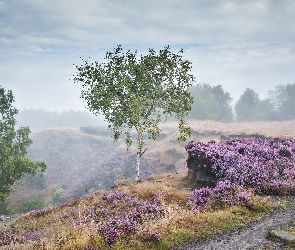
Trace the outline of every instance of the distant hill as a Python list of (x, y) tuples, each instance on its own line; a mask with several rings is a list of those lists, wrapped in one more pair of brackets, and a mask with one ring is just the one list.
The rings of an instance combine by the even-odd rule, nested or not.
[(96, 116), (91, 113), (87, 111), (77, 111), (73, 110), (63, 111), (59, 113), (55, 112), (46, 111), (42, 109), (37, 110), (31, 109), (24, 109), (19, 112), (16, 116), (17, 121), (19, 126), (29, 126), (32, 133), (34, 133), (46, 129), (62, 127), (71, 127), (94, 126), (108, 126), (101, 115)]
[[(55, 128), (40, 131), (31, 135), (34, 144), (29, 148), (29, 157), (33, 160), (40, 160), (46, 163), (48, 167), (43, 177), (35, 176), (37, 177), (25, 176), (15, 187), (15, 193), (12, 198), (12, 207), (18, 211), (29, 200), (41, 200), (46, 203), (50, 202), (56, 190), (61, 188), (65, 191), (60, 197), (60, 201), (66, 200), (73, 197), (79, 197), (94, 190), (101, 189), (109, 189), (115, 184), (116, 180), (134, 178), (135, 174), (136, 158), (136, 152), (134, 147), (127, 151), (123, 140), (114, 143), (110, 131), (102, 127), (83, 127), (81, 128)], [(142, 162), (141, 169), (141, 176), (145, 178), (155, 173), (163, 173), (175, 170), (175, 159), (185, 158), (185, 151), (177, 155), (170, 145), (160, 150), (155, 148), (156, 143), (152, 143)]]

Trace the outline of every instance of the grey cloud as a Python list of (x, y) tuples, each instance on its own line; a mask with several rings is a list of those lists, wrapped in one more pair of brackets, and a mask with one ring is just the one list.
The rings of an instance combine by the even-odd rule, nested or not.
[[(60, 46), (70, 43), (72, 47), (81, 46), (104, 46), (120, 42), (125, 44), (144, 43), (161, 43), (165, 44), (184, 43), (209, 43), (214, 44), (228, 42), (251, 42), (259, 37), (260, 42), (288, 40), (290, 36), (294, 37), (294, 28), (287, 24), (294, 19), (294, 1), (281, 1), (281, 5), (274, 1), (187, 1), (129, 1), (71, 1), (67, 0), (61, 1), (54, 0), (50, 1), (38, 1), (28, 0), (19, 2), (14, 1), (4, 4), (5, 13), (4, 18), (5, 26), (0, 35), (16, 44), (27, 46), (31, 44), (36, 44), (33, 38), (37, 38), (39, 45), (47, 46), (50, 44)], [(283, 31), (284, 37), (273, 35)]]
[(223, 85), (225, 89), (233, 95), (235, 102), (240, 94), (244, 91), (246, 87), (252, 88), (260, 94), (261, 98), (265, 98), (268, 91), (272, 89), (279, 84), (293, 83), (295, 80), (295, 74), (293, 67), (295, 60), (294, 51), (295, 47), (291, 48), (277, 44), (240, 44), (235, 46), (227, 45), (213, 46), (205, 49), (201, 48), (193, 48), (189, 49), (189, 58), (193, 63), (196, 79), (200, 79), (204, 82), (215, 85), (219, 84)]
[[(19, 104), (25, 107), (44, 107), (66, 109), (83, 107), (78, 98), (79, 88), (68, 82), (75, 70), (72, 64), (81, 64), (79, 57), (85, 58), (89, 56), (95, 60), (101, 60), (105, 49), (112, 49), (118, 44), (122, 44), (124, 49), (137, 50), (141, 53), (146, 53), (149, 47), (157, 49), (169, 44), (174, 51), (184, 47), (186, 51), (185, 55), (193, 62), (197, 82), (205, 82), (211, 84), (223, 84), (225, 89), (237, 97), (248, 86), (262, 93), (280, 83), (284, 84), (295, 81), (293, 66), (295, 62), (295, 1), (291, 0), (246, 0), (224, 0), (160, 0), (156, 1), (146, 0), (61, 0), (37, 0), (9, 1), (0, 0), (0, 84), (15, 90)], [(38, 97), (32, 99), (29, 94), (34, 94)]]

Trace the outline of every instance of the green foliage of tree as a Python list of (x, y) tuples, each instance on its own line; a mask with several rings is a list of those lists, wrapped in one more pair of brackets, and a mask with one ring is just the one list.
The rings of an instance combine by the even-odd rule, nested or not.
[(279, 85), (275, 87), (275, 89), (268, 92), (269, 99), (274, 108), (274, 110), (276, 114), (276, 119), (279, 120), (290, 120), (295, 119), (295, 83), (291, 84), (284, 85), (280, 84)]
[(32, 140), (29, 137), (30, 131), (29, 127), (21, 127), (15, 130), (16, 122), (15, 116), (19, 111), (11, 105), (15, 101), (11, 90), (6, 91), (1, 85), (0, 88), (0, 201), (3, 201), (7, 198), (11, 191), (11, 186), (26, 173), (34, 175), (39, 171), (44, 172), (46, 168), (45, 162), (31, 161), (27, 156), (27, 148), (32, 144)]
[(261, 100), (259, 99), (258, 95), (254, 90), (247, 88), (238, 101), (235, 106), (235, 109), (237, 113), (237, 120), (246, 120), (250, 121), (257, 120), (267, 121), (284, 120), (290, 120), (295, 119), (295, 83), (284, 85), (280, 84), (274, 88), (276, 89), (268, 91), (268, 98)]
[(218, 118), (218, 105), (215, 99), (215, 97), (211, 90), (211, 86), (207, 84), (200, 84), (193, 86), (189, 89), (194, 99), (194, 103), (192, 104), (192, 108), (189, 114), (190, 119), (207, 120), (217, 120)]
[(259, 102), (256, 113), (256, 119), (262, 121), (273, 121), (278, 120), (278, 116), (277, 112), (276, 112), (273, 104), (269, 98), (267, 98), (263, 100), (259, 100)]
[(235, 106), (235, 109), (237, 113), (237, 120), (246, 121), (252, 121), (256, 120), (263, 121), (273, 121), (278, 119), (278, 115), (275, 109), (275, 104), (271, 98), (270, 97), (262, 100), (260, 100), (258, 95), (254, 90), (247, 88), (244, 92), (240, 97)]
[(106, 52), (105, 63), (96, 62), (92, 63), (82, 59), (84, 64), (80, 66), (76, 66), (78, 72), (73, 81), (81, 83), (81, 97), (87, 104), (88, 109), (95, 114), (103, 114), (106, 120), (110, 124), (109, 129), (113, 131), (114, 141), (118, 140), (121, 135), (125, 135), (125, 141), (129, 149), (133, 142), (130, 132), (134, 127), (137, 133), (137, 163), (136, 178), (139, 179), (139, 173), (140, 159), (146, 150), (146, 143), (144, 137), (146, 134), (151, 140), (156, 140), (160, 133), (159, 124), (162, 115), (167, 118), (175, 114), (179, 124), (179, 140), (185, 140), (192, 130), (184, 120), (190, 110), (193, 99), (188, 90), (194, 80), (193, 76), (190, 72), (192, 67), (190, 62), (182, 57), (183, 49), (176, 54), (170, 51), (169, 46), (158, 52), (150, 48), (147, 55), (139, 55), (130, 51), (124, 53), (120, 45), (112, 52)]
[(224, 91), (221, 85), (213, 86), (208, 85), (210, 84), (198, 84), (191, 87), (190, 91), (194, 99), (194, 104), (193, 102), (192, 108), (189, 115), (191, 119), (208, 120), (229, 121), (233, 119), (233, 115), (232, 110), (230, 104), (232, 99), (229, 93)]
[(285, 97), (278, 108), (278, 113), (281, 120), (290, 120), (295, 119), (295, 83), (293, 84), (287, 84), (285, 87), (285, 93), (286, 93)]
[(230, 93), (224, 91), (221, 85), (216, 85), (218, 86), (213, 86), (211, 90), (214, 95), (216, 101), (218, 105), (218, 116), (217, 120), (220, 121), (231, 121), (233, 118), (233, 113), (231, 105), (231, 101), (233, 100), (230, 94)]
[(237, 120), (244, 121), (252, 121), (257, 119), (258, 105), (259, 107), (260, 100), (257, 93), (253, 90), (249, 88), (247, 88), (244, 92), (240, 97), (235, 106), (236, 114), (237, 112)]
[(286, 86), (281, 84), (277, 85), (274, 90), (270, 90), (268, 93), (268, 97), (273, 106), (276, 111), (278, 111), (279, 107), (281, 107), (284, 101), (288, 98), (288, 94), (286, 90)]
[(40, 209), (44, 207), (45, 207), (45, 203), (43, 201), (36, 199), (32, 199), (28, 201), (24, 204), (23, 211), (21, 212), (25, 213), (35, 209)]
[(63, 188), (59, 188), (54, 192), (53, 197), (52, 199), (54, 203), (58, 203), (61, 195), (64, 193), (64, 189)]

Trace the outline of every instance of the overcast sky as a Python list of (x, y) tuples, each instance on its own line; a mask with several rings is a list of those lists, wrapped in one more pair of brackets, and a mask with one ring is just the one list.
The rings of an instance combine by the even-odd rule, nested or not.
[(192, 62), (197, 83), (207, 83), (211, 85), (222, 85), (224, 90), (230, 92), (235, 102), (247, 87), (254, 89), (264, 99), (268, 91), (277, 85), (295, 82), (295, 0), (233, 0), (119, 0), (0, 0), (0, 85), (13, 91), (16, 99), (15, 106), (19, 109), (29, 108), (61, 111), (70, 109), (83, 110), (85, 105), (79, 98), (80, 90), (78, 85), (69, 80), (77, 72), (73, 64), (81, 65), (81, 57), (101, 61), (106, 50), (111, 50), (119, 44), (126, 50), (137, 50), (144, 55), (148, 52), (148, 48), (161, 49), (168, 44), (174, 52), (184, 47), (184, 57)]

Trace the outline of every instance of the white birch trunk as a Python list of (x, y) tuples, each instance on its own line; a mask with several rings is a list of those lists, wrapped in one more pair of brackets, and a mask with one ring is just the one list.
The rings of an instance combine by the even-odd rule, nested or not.
[(136, 181), (138, 181), (140, 177), (139, 168), (140, 170), (140, 163), (141, 157), (140, 152), (137, 152), (137, 160), (136, 175)]

